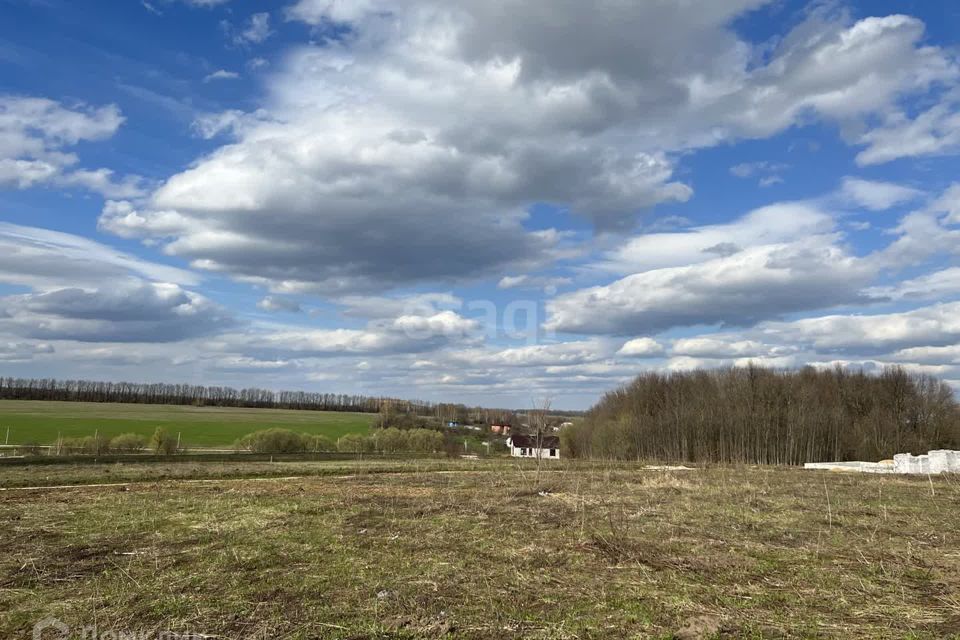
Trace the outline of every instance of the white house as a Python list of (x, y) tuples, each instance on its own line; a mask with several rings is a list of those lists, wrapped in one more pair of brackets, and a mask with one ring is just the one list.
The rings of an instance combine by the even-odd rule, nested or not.
[(515, 434), (508, 437), (507, 444), (510, 448), (511, 456), (516, 457), (554, 459), (560, 459), (560, 439), (556, 436), (543, 436), (539, 437), (519, 434)]

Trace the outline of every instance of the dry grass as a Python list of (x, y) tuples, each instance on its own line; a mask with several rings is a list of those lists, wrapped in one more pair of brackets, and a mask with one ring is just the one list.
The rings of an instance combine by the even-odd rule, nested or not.
[(27, 637), (34, 622), (52, 614), (77, 628), (95, 622), (101, 630), (194, 632), (221, 638), (601, 638), (667, 638), (694, 618), (719, 620), (718, 637), (777, 638), (960, 638), (960, 533), (955, 525), (960, 489), (956, 480), (827, 474), (784, 469), (719, 467), (677, 472), (567, 465), (537, 486), (506, 461), (474, 470), (463, 465), (394, 469), (402, 473), (364, 473), (309, 477), (291, 481), (150, 482), (126, 487), (0, 493), (0, 637)]

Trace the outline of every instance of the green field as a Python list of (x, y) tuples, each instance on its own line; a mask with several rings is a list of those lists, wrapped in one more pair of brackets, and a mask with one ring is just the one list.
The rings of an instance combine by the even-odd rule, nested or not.
[(149, 437), (158, 426), (164, 426), (172, 433), (180, 433), (182, 444), (187, 447), (228, 447), (238, 438), (253, 431), (274, 427), (289, 428), (303, 433), (320, 434), (336, 439), (347, 433), (366, 433), (375, 418), (374, 414), (331, 412), (154, 405), (26, 401), (0, 401), (0, 445), (4, 442), (9, 427), (9, 444), (54, 444), (59, 434), (66, 438), (92, 435), (96, 432), (109, 437), (124, 433), (135, 433)]

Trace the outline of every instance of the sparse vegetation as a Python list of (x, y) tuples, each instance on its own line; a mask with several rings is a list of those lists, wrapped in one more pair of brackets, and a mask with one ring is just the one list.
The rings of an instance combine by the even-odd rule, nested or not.
[[(260, 481), (220, 478), (201, 483), (172, 481), (131, 486), (0, 493), (0, 538), (6, 542), (0, 561), (0, 637), (28, 637), (35, 621), (54, 615), (76, 628), (95, 622), (101, 630), (172, 631), (233, 638), (669, 638), (683, 627), (713, 628), (702, 621), (716, 621), (717, 634), (698, 637), (785, 638), (943, 639), (960, 637), (960, 534), (951, 522), (960, 494), (957, 480), (803, 472), (784, 468), (711, 467), (682, 472), (646, 471), (637, 465), (564, 462), (546, 472), (539, 491), (527, 483), (534, 462), (439, 462), (380, 465), (361, 463), (260, 465), (278, 477), (330, 472), (334, 475)], [(127, 467), (66, 467), (36, 472), (61, 482), (72, 474), (119, 475)]]

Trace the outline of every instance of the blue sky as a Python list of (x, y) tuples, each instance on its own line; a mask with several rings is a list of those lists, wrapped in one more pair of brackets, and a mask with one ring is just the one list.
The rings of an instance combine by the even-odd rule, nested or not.
[(59, 0), (0, 0), (0, 375), (177, 381), (379, 394), (514, 407), (548, 396), (557, 407), (581, 408), (641, 371), (756, 364), (880, 369), (891, 364), (942, 377), (960, 390), (960, 185), (955, 184), (960, 146), (960, 8), (949, 2), (790, 2), (778, 0), (692, 0), (688, 3), (322, 0), (165, 0), (73, 3)]

